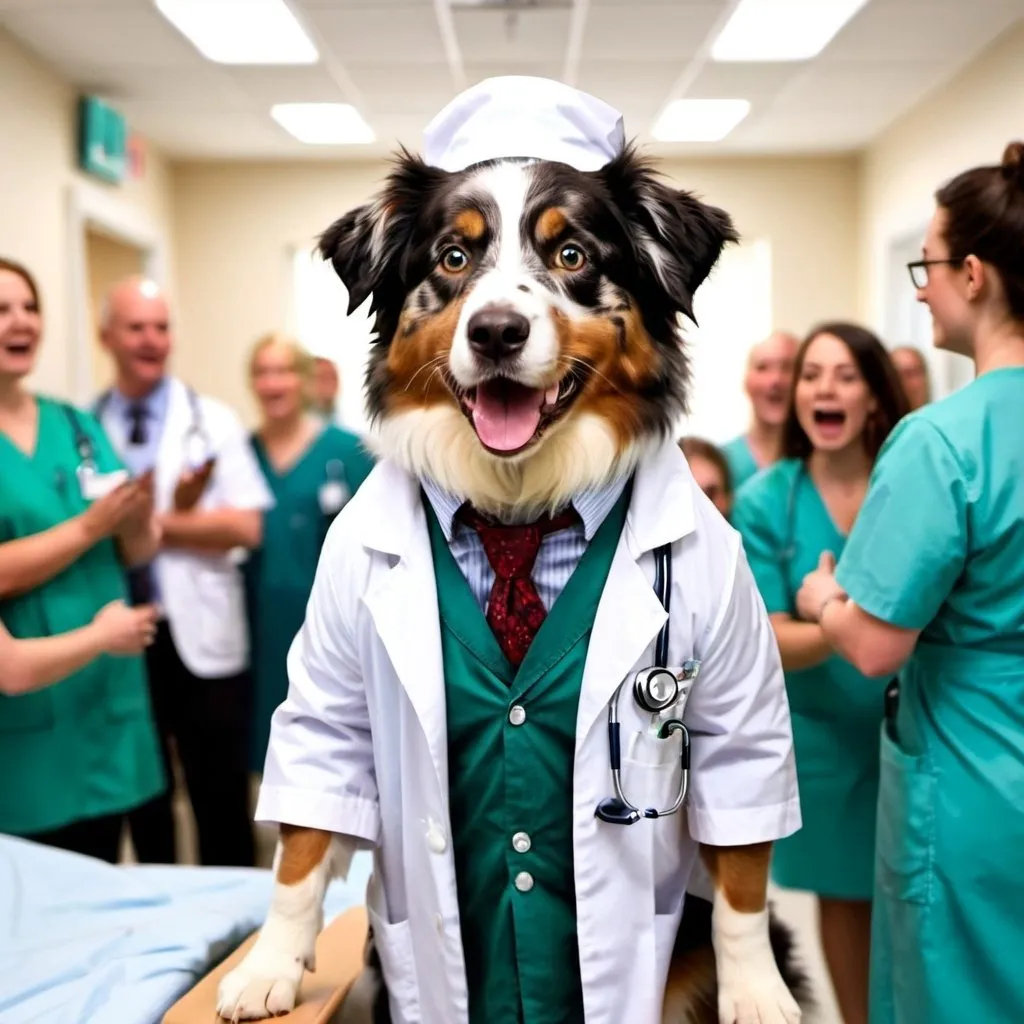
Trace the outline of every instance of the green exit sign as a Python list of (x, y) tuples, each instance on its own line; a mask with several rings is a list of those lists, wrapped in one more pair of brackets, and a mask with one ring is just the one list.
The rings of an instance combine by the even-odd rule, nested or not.
[(79, 104), (79, 165), (83, 171), (116, 184), (121, 183), (125, 176), (127, 164), (127, 130), (125, 121), (122, 115), (96, 97), (81, 97)]

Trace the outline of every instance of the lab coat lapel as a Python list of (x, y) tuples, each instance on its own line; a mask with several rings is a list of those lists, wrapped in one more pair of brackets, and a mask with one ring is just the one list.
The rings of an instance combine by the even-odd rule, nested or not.
[(374, 585), (365, 598), (376, 632), (409, 699), (425, 735), (441, 792), (447, 794), (447, 738), (445, 691), (437, 595), (429, 536), (417, 482), (392, 464), (384, 463), (364, 485), (373, 487), (373, 499), (363, 507), (368, 510), (363, 532), (364, 543), (376, 550), (398, 556), (398, 562)]
[(157, 507), (169, 508), (173, 500), (173, 493), (182, 468), (183, 441), (188, 427), (191, 412), (185, 386), (175, 378), (170, 378), (168, 400), (165, 422), (158, 448), (155, 472)]
[[(643, 557), (661, 545), (678, 541), (694, 529), (692, 478), (681, 452), (674, 443), (668, 442), (643, 456), (636, 470), (629, 512), (599, 604), (588, 650), (577, 717), (577, 747), (600, 717), (618, 685), (637, 668), (654, 641), (667, 616), (653, 589), (653, 559)], [(653, 664), (653, 649), (648, 657)]]

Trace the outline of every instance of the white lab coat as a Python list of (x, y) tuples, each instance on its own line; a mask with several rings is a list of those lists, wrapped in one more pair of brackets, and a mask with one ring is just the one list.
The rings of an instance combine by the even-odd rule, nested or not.
[[(573, 843), (582, 988), (587, 1024), (659, 1024), (665, 976), (698, 843), (745, 844), (782, 838), (799, 828), (800, 818), (789, 711), (776, 641), (738, 539), (696, 486), (679, 448), (668, 442), (645, 457), (638, 468), (629, 511), (595, 619), (579, 700), (576, 731)], [(397, 1024), (466, 1024), (467, 996), (448, 808), (445, 690), (432, 557), (418, 483), (391, 463), (380, 463), (330, 529), (302, 630), (289, 653), (289, 696), (276, 712), (256, 818), (348, 833), (377, 848), (367, 902)], [(697, 657), (703, 662), (684, 715), (692, 736), (692, 771), (687, 813), (625, 827), (603, 823), (593, 813), (598, 802), (611, 793), (605, 706), (620, 680), (653, 662), (655, 638), (666, 615), (653, 590), (654, 549), (667, 541), (674, 545), (669, 664)], [(678, 779), (678, 741), (659, 741), (643, 732), (649, 722), (626, 693), (621, 702), (625, 794), (640, 807), (671, 804)]]
[[(222, 678), (240, 673), (248, 666), (249, 644), (244, 601), (244, 587), (236, 553), (206, 554), (177, 550), (162, 551), (153, 562), (163, 607), (177, 652), (190, 673), (201, 678)], [(197, 507), (201, 509), (233, 508), (266, 510), (275, 502), (251, 448), (246, 431), (235, 412), (217, 400), (199, 394), (198, 400), (202, 434), (187, 438), (195, 418), (186, 385), (172, 377), (165, 421), (158, 451), (154, 477), (156, 509), (163, 512), (171, 508), (175, 486), (186, 466), (186, 443), (192, 463), (216, 455), (215, 469)], [(127, 424), (105, 407), (100, 420), (116, 451), (124, 453), (127, 443)]]

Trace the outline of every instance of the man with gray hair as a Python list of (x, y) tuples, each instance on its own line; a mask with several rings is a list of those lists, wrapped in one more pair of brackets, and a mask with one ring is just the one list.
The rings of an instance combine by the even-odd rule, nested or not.
[[(166, 372), (174, 341), (167, 298), (153, 281), (135, 277), (115, 285), (104, 306), (100, 339), (115, 363), (115, 384), (97, 400), (95, 412), (125, 464), (136, 474), (154, 470), (156, 507), (162, 532), (162, 548), (153, 563), (133, 575), (133, 597), (139, 602), (153, 603), (161, 610), (156, 639), (147, 654), (150, 693), (168, 775), (170, 741), (175, 743), (195, 815), (202, 864), (247, 866), (254, 862), (254, 842), (249, 810), (248, 761), (250, 689), (246, 624), (238, 554), (261, 544), (263, 511), (274, 503), (237, 415), (225, 405), (197, 392)], [(128, 814), (133, 841), (140, 862), (173, 863), (176, 849), (171, 791)]]

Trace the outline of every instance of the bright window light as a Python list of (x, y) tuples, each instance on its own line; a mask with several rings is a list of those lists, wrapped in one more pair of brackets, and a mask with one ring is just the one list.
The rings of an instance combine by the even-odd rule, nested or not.
[(287, 131), (302, 142), (309, 144), (366, 144), (375, 141), (375, 133), (352, 105), (337, 103), (286, 103), (274, 105), (271, 109), (271, 116)]
[(653, 127), (652, 134), (656, 140), (668, 142), (708, 142), (719, 141), (729, 134), (748, 114), (751, 106), (749, 101), (741, 99), (680, 99), (669, 103)]
[(778, 62), (807, 60), (819, 54), (850, 19), (866, 4), (869, 0), (741, 0), (713, 45), (711, 55), (713, 60), (724, 62)]
[(275, 64), (311, 64), (318, 60), (318, 51), (283, 0), (154, 0), (158, 10), (208, 59), (218, 63), (252, 65)]

